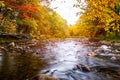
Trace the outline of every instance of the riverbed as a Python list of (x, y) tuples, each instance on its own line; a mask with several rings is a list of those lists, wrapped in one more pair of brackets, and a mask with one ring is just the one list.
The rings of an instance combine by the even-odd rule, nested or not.
[[(40, 73), (49, 75), (56, 78), (60, 80), (120, 80), (120, 62), (119, 64), (120, 55), (114, 51), (118, 50), (117, 51), (119, 52), (119, 49), (115, 49), (114, 49), (112, 45), (109, 45), (103, 44), (99, 42), (91, 42), (86, 39), (72, 39), (70, 38), (68, 39), (56, 41), (49, 41), (48, 45), (47, 43), (46, 46), (46, 51), (45, 58), (48, 62), (48, 63), (47, 67), (43, 69)], [(119, 47), (120, 46), (116, 47), (119, 48)]]
[[(30, 41), (17, 43), (13, 42), (6, 44), (0, 45), (0, 80), (36, 80), (36, 75), (43, 74), (41, 75), (46, 75), (50, 76), (59, 80), (120, 80), (120, 45), (119, 43), (105, 42), (101, 41), (95, 42), (97, 41), (91, 41), (87, 39), (71, 38), (66, 38), (68, 39), (60, 40), (49, 40), (34, 42), (36, 41), (32, 42)], [(41, 78), (38, 76), (37, 79)]]

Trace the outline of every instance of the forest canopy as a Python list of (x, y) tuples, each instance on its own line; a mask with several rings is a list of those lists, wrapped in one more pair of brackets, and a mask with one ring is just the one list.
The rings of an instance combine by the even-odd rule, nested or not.
[(17, 33), (21, 34), (25, 34), (29, 35), (34, 38), (39, 38), (44, 37), (42, 38), (49, 37), (64, 37), (63, 35), (65, 34), (65, 30), (67, 26), (67, 22), (58, 14), (54, 11), (48, 7), (44, 5), (40, 4), (43, 3), (48, 4), (51, 2), (48, 0), (0, 0), (0, 32), (3, 32), (15, 34)]

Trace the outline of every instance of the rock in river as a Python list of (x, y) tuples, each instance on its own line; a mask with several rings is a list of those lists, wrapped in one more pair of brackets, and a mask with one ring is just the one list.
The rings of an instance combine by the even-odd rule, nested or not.
[(88, 53), (87, 56), (93, 57), (97, 55), (96, 53), (92, 52), (90, 53)]
[(91, 69), (87, 66), (81, 64), (77, 64), (73, 69), (74, 70), (80, 70), (84, 72), (89, 72), (90, 70)]
[(32, 80), (59, 80), (55, 78), (44, 74), (40, 74), (36, 76), (31, 79)]

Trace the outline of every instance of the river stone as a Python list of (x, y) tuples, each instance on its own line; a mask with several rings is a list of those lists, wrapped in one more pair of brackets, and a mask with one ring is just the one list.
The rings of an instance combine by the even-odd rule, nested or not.
[(10, 42), (12, 43), (8, 44), (8, 47), (15, 47), (15, 43), (14, 42)]
[(55, 78), (44, 74), (40, 74), (36, 76), (31, 79), (32, 80), (59, 80)]
[(117, 58), (114, 56), (113, 55), (110, 59), (112, 60), (116, 60)]
[(73, 69), (74, 70), (79, 70), (85, 72), (90, 72), (91, 69), (87, 66), (81, 64), (77, 64)]
[(42, 69), (41, 74), (45, 74), (50, 72), (49, 68), (48, 70), (43, 70)]
[(90, 52), (92, 53), (88, 53), (87, 56), (93, 57), (97, 55), (95, 52)]
[(104, 45), (100, 45), (102, 46), (98, 47), (99, 48), (94, 51), (96, 53), (111, 53), (112, 52), (110, 48), (110, 46)]

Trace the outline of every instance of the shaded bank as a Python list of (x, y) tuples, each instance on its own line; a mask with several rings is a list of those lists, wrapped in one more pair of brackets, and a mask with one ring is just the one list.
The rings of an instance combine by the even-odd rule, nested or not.
[(43, 54), (44, 44), (41, 42), (38, 43), (34, 42), (35, 43), (28, 41), (27, 42), (23, 42), (17, 43), (12, 42), (8, 44), (2, 44), (0, 47), (0, 55), (1, 53), (0, 59), (1, 57), (0, 64), (0, 80), (23, 80), (30, 79), (38, 74), (40, 70), (44, 68), (46, 64), (46, 61), (43, 60), (43, 56), (44, 52)]

